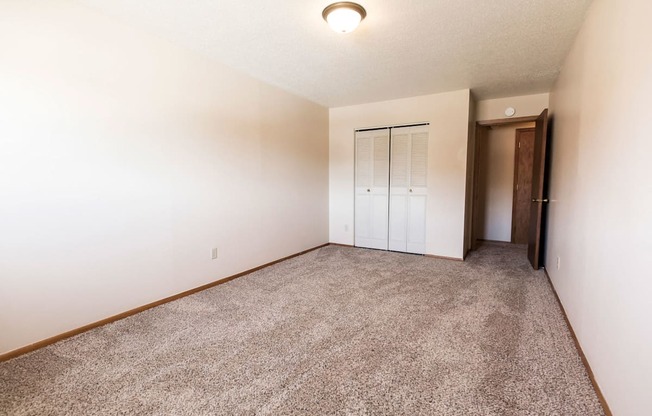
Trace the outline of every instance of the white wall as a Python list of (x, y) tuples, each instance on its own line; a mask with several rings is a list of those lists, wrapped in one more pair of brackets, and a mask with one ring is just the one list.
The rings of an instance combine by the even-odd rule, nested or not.
[[(73, 3), (61, 1), (5, 1), (0, 4), (0, 284), (0, 354), (40, 340), (323, 243), (328, 242), (328, 109), (267, 85)], [(211, 247), (219, 248), (219, 260), (210, 260)]]
[(470, 94), (468, 89), (453, 92), (330, 109), (330, 183), (330, 242), (353, 245), (354, 200), (354, 129), (359, 128), (425, 122), (430, 122), (428, 165), (429, 169), (426, 236), (426, 254), (462, 258), (464, 249), (464, 222), (467, 148)]
[(483, 167), (482, 176), (482, 185), (485, 189), (484, 212), (484, 228), (480, 234), (482, 239), (494, 241), (511, 241), (511, 229), (513, 190), (514, 167), (514, 140), (515, 130), (510, 127), (497, 127), (489, 130), (483, 148), (485, 150)]
[(510, 107), (514, 108), (516, 112), (513, 117), (521, 117), (538, 115), (546, 108), (548, 108), (549, 100), (549, 94), (545, 93), (543, 94), (538, 94), (522, 96), (516, 96), (496, 99), (482, 100), (477, 102), (476, 120), (481, 121), (501, 119), (508, 118), (505, 114), (506, 108)]
[[(548, 237), (546, 263), (549, 273), (598, 382), (614, 414), (624, 416), (649, 414), (652, 404), (650, 375), (652, 371), (652, 275), (648, 258), (652, 250), (652, 143), (650, 139), (652, 83), (652, 50), (649, 46), (652, 30), (649, 19), (652, 14), (652, 3), (647, 0), (612, 1), (595, 0), (551, 93), (551, 108), (554, 121)], [(555, 268), (557, 256), (561, 258), (560, 269)]]
[(482, 147), (486, 153), (479, 156), (484, 159), (481, 165), (483, 169), (479, 184), (484, 187), (484, 200), (481, 208), (484, 212), (484, 228), (480, 233), (481, 238), (485, 240), (511, 242), (514, 175), (515, 139), (516, 129), (534, 127), (534, 123), (519, 123), (517, 124), (492, 127), (488, 132), (485, 145)]

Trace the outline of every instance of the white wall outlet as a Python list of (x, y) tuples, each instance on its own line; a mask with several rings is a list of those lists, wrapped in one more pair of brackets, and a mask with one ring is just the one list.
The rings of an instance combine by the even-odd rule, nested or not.
[(561, 269), (560, 268), (560, 258), (561, 257), (557, 256), (557, 270)]
[(211, 253), (211, 258), (213, 259), (217, 259), (218, 257), (218, 249), (216, 248), (212, 248)]
[(350, 225), (346, 224), (344, 226), (344, 231), (347, 232), (349, 231), (349, 226)]

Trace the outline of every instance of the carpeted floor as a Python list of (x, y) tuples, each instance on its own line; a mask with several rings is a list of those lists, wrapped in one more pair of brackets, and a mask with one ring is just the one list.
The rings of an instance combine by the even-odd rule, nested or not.
[(83, 334), (10, 361), (0, 364), (0, 415), (111, 415), (115, 414), (212, 415), (361, 414), (382, 415), (599, 415), (603, 414), (544, 273), (531, 270), (522, 247), (486, 245), (471, 254), (465, 263), (404, 254), (331, 246), (325, 247), (216, 287)]

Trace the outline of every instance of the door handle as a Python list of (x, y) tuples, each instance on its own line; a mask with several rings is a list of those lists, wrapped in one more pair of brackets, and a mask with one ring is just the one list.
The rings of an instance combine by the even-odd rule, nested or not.
[(532, 202), (538, 202), (547, 203), (550, 201), (547, 199), (534, 199), (533, 197)]

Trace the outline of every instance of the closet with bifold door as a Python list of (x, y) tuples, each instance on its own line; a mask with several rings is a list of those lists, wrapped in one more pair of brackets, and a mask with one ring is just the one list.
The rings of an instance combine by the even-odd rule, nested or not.
[(424, 254), (426, 241), (427, 164), (429, 124), (389, 127), (376, 129), (358, 130), (355, 136), (355, 207), (354, 246), (360, 247), (396, 251), (419, 254)]

